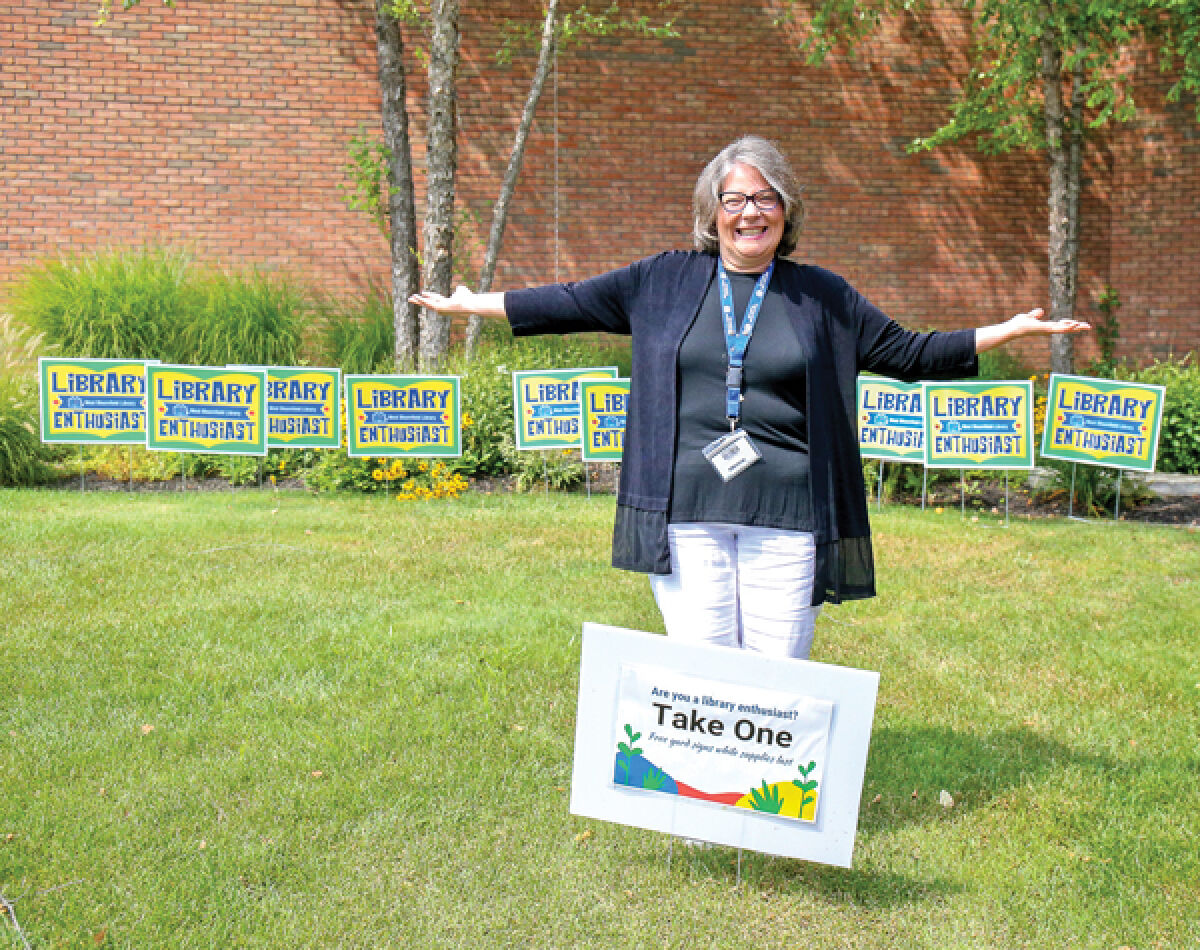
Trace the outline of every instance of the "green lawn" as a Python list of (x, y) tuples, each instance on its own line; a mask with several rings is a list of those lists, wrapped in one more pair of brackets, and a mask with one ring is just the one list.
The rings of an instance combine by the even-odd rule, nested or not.
[(0, 893), (15, 911), (23, 933), (0, 920), (0, 947), (421, 947), (1197, 948), (1200, 944), (1200, 533), (1119, 523), (1013, 522), (893, 508), (875, 516), (881, 597), (824, 612), (813, 659), (882, 672), (853, 870), (746, 854), (738, 887), (735, 850), (669, 851), (667, 837), (568, 815), (580, 625), (586, 620), (661, 631), (645, 579), (607, 568), (612, 498), (478, 495), (432, 503), (265, 492), (131, 495), (65, 492), (0, 492), (0, 743)]

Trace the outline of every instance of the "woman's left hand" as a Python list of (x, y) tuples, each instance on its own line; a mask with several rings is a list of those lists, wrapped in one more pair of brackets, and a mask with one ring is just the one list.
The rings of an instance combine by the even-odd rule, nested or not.
[(1071, 319), (1052, 321), (1043, 319), (1044, 312), (1040, 307), (1028, 312), (1018, 314), (1009, 319), (1005, 324), (1013, 331), (1011, 339), (1027, 335), (1048, 334), (1077, 333), (1092, 329), (1087, 322)]
[(976, 333), (976, 352), (982, 352), (1023, 337), (1037, 335), (1070, 334), (1082, 332), (1091, 329), (1090, 324), (1073, 319), (1052, 321), (1042, 319), (1044, 312), (1040, 307), (1030, 311), (1018, 314), (1003, 323), (977, 328)]

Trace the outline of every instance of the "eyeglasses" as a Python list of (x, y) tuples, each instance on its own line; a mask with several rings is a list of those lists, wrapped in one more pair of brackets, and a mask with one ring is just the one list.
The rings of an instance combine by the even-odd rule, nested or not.
[(719, 192), (718, 198), (723, 208), (727, 213), (734, 214), (741, 212), (748, 202), (752, 202), (759, 211), (767, 212), (775, 210), (781, 203), (781, 196), (774, 189), (765, 189), (753, 194), (747, 194), (735, 191)]

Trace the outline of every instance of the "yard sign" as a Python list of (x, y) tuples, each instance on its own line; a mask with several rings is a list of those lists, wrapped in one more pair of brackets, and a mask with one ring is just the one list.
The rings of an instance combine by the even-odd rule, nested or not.
[(1033, 438), (1032, 383), (1025, 381), (984, 381), (937, 383), (922, 383), (926, 431), (925, 465), (932, 468), (1031, 469), (1033, 465)]
[(630, 386), (630, 379), (614, 379), (610, 380), (585, 380), (580, 383), (580, 425), (582, 433), (582, 457), (584, 461), (620, 461), (623, 454), (627, 409)]
[(341, 369), (281, 367), (267, 367), (268, 446), (272, 448), (338, 448), (341, 443)]
[(924, 443), (925, 431), (922, 384), (918, 383), (906, 383), (884, 377), (862, 375), (857, 378), (857, 419), (860, 453), (865, 457), (919, 463), (924, 461)]
[(1042, 456), (1082, 463), (1146, 472), (1154, 472), (1166, 388), (1156, 385), (1056, 374), (1051, 374), (1042, 444)]
[(570, 810), (575, 814), (778, 855), (850, 867), (879, 674), (799, 660), (781, 660), (727, 648), (683, 644), (665, 637), (588, 623), (584, 629)]
[(145, 444), (146, 438), (145, 362), (140, 360), (43, 358), (39, 359), (39, 378), (41, 437), (45, 443), (96, 444)]
[(516, 447), (521, 450), (581, 449), (580, 410), (580, 382), (585, 379), (615, 378), (618, 373), (616, 366), (592, 368), (527, 370), (513, 372), (514, 416)]
[(450, 376), (346, 375), (347, 450), (350, 457), (456, 457), (462, 455), (460, 377)]
[(146, 445), (149, 450), (201, 453), (266, 455), (266, 370), (259, 368), (224, 368), (149, 364), (145, 367), (149, 414)]

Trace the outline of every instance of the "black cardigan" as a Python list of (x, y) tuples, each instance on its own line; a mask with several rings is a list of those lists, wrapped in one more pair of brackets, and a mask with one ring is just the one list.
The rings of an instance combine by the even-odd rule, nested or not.
[[(775, 271), (791, 323), (809, 360), (807, 375), (808, 429), (817, 571), (812, 604), (874, 596), (875, 582), (866, 497), (855, 425), (855, 391), (858, 372), (865, 370), (907, 381), (977, 375), (974, 330), (919, 334), (901, 328), (840, 277), (823, 269), (779, 258)], [(586, 280), (505, 293), (505, 307), (514, 335), (600, 331), (633, 335), (631, 387), (613, 541), (613, 566), (648, 573), (670, 573), (667, 519), (676, 439), (678, 351), (700, 308), (716, 269), (716, 255), (674, 250)]]

